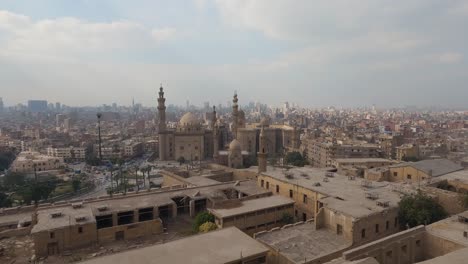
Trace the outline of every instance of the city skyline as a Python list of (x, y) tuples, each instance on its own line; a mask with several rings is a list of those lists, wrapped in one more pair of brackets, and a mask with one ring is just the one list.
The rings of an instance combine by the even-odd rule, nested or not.
[(146, 106), (155, 106), (157, 90), (161, 82), (174, 105), (184, 105), (188, 98), (195, 106), (207, 101), (216, 105), (226, 103), (236, 89), (243, 103), (254, 101), (275, 105), (288, 101), (307, 107), (341, 106), (346, 107), (368, 106), (401, 107), (408, 105), (465, 108), (468, 91), (464, 84), (468, 81), (466, 57), (468, 40), (460, 26), (468, 22), (468, 4), (463, 1), (413, 1), (396, 5), (385, 1), (337, 2), (298, 1), (295, 5), (285, 1), (170, 1), (139, 1), (130, 3), (121, 1), (52, 1), (32, 2), (24, 1), (1, 1), (0, 6), (0, 77), (2, 81), (1, 95), (6, 107), (32, 99), (41, 99), (73, 106), (100, 105), (113, 102), (128, 105), (132, 98)]

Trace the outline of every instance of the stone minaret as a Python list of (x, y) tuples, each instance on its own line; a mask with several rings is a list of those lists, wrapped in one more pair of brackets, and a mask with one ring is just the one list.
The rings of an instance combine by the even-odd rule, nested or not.
[(213, 134), (213, 158), (216, 162), (218, 160), (219, 144), (219, 132), (217, 124), (216, 108), (213, 106), (212, 126)]
[(160, 91), (159, 92), (158, 103), (159, 125), (159, 154), (160, 160), (164, 161), (165, 160), (167, 159), (167, 153), (166, 149), (167, 145), (166, 122), (166, 110), (164, 94), (163, 88), (161, 83)]
[(267, 170), (267, 157), (266, 140), (264, 129), (264, 126), (262, 126), (261, 131), (259, 137), (259, 152), (257, 153), (258, 157), (258, 173), (266, 172)]
[(233, 102), (233, 107), (232, 105), (233, 110), (232, 115), (233, 119), (232, 130), (233, 138), (236, 139), (237, 139), (238, 120), (238, 114), (239, 116), (238, 109), (238, 104), (237, 91), (234, 95)]

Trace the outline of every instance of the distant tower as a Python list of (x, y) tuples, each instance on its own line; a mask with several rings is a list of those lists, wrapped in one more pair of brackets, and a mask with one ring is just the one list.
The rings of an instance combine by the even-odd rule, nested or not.
[(239, 113), (238, 106), (238, 101), (237, 92), (235, 92), (233, 99), (233, 103), (232, 107), (233, 109), (232, 115), (233, 119), (232, 130), (233, 138), (236, 139), (237, 139), (238, 120)]
[(164, 94), (163, 88), (161, 83), (159, 94), (158, 103), (159, 125), (159, 154), (160, 160), (164, 161), (165, 160), (167, 159), (167, 154), (166, 150), (167, 144), (166, 123), (166, 110)]
[(212, 121), (213, 139), (213, 158), (216, 162), (218, 160), (219, 144), (219, 132), (217, 124), (216, 108), (214, 105), (213, 108)]
[(0, 96), (0, 112), (3, 112), (4, 108), (4, 105), (3, 100)]
[(266, 139), (264, 130), (264, 126), (262, 126), (259, 138), (259, 152), (257, 153), (258, 155), (258, 173), (266, 172), (267, 170), (267, 160), (266, 162), (267, 156), (266, 143)]

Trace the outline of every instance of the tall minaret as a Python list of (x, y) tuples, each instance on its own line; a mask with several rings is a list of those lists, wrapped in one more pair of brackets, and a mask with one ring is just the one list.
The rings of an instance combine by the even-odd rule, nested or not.
[(235, 92), (233, 100), (233, 107), (232, 105), (233, 110), (232, 115), (233, 119), (232, 130), (233, 138), (236, 139), (237, 139), (238, 120), (238, 103), (237, 92)]
[(217, 124), (217, 117), (216, 108), (217, 107), (213, 106), (212, 121), (213, 139), (213, 158), (216, 162), (218, 160), (219, 148), (219, 132)]
[(166, 149), (167, 145), (166, 124), (166, 114), (165, 110), (166, 110), (164, 94), (163, 88), (161, 83), (158, 100), (159, 127), (159, 156), (162, 161), (167, 159), (167, 154)]
[(266, 172), (267, 170), (267, 160), (266, 162), (267, 156), (266, 142), (266, 139), (264, 129), (264, 125), (263, 127), (262, 125), (261, 130), (259, 137), (259, 152), (257, 153), (258, 157), (258, 173)]

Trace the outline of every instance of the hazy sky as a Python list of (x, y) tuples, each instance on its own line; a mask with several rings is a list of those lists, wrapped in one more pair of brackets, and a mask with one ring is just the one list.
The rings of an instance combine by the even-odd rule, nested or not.
[(294, 102), (304, 106), (362, 106), (375, 104), (379, 106), (430, 105), (468, 107), (468, 0), (320, 0), (231, 0), (163, 0), (0, 0), (0, 95), (8, 106), (31, 99), (45, 99), (71, 105), (122, 104), (130, 104), (132, 97), (145, 105), (156, 105), (156, 92), (161, 82), (166, 87), (167, 103), (185, 104), (186, 99), (197, 105), (205, 101), (217, 104), (228, 102), (236, 89), (242, 104), (253, 101), (275, 104), (285, 101)]

